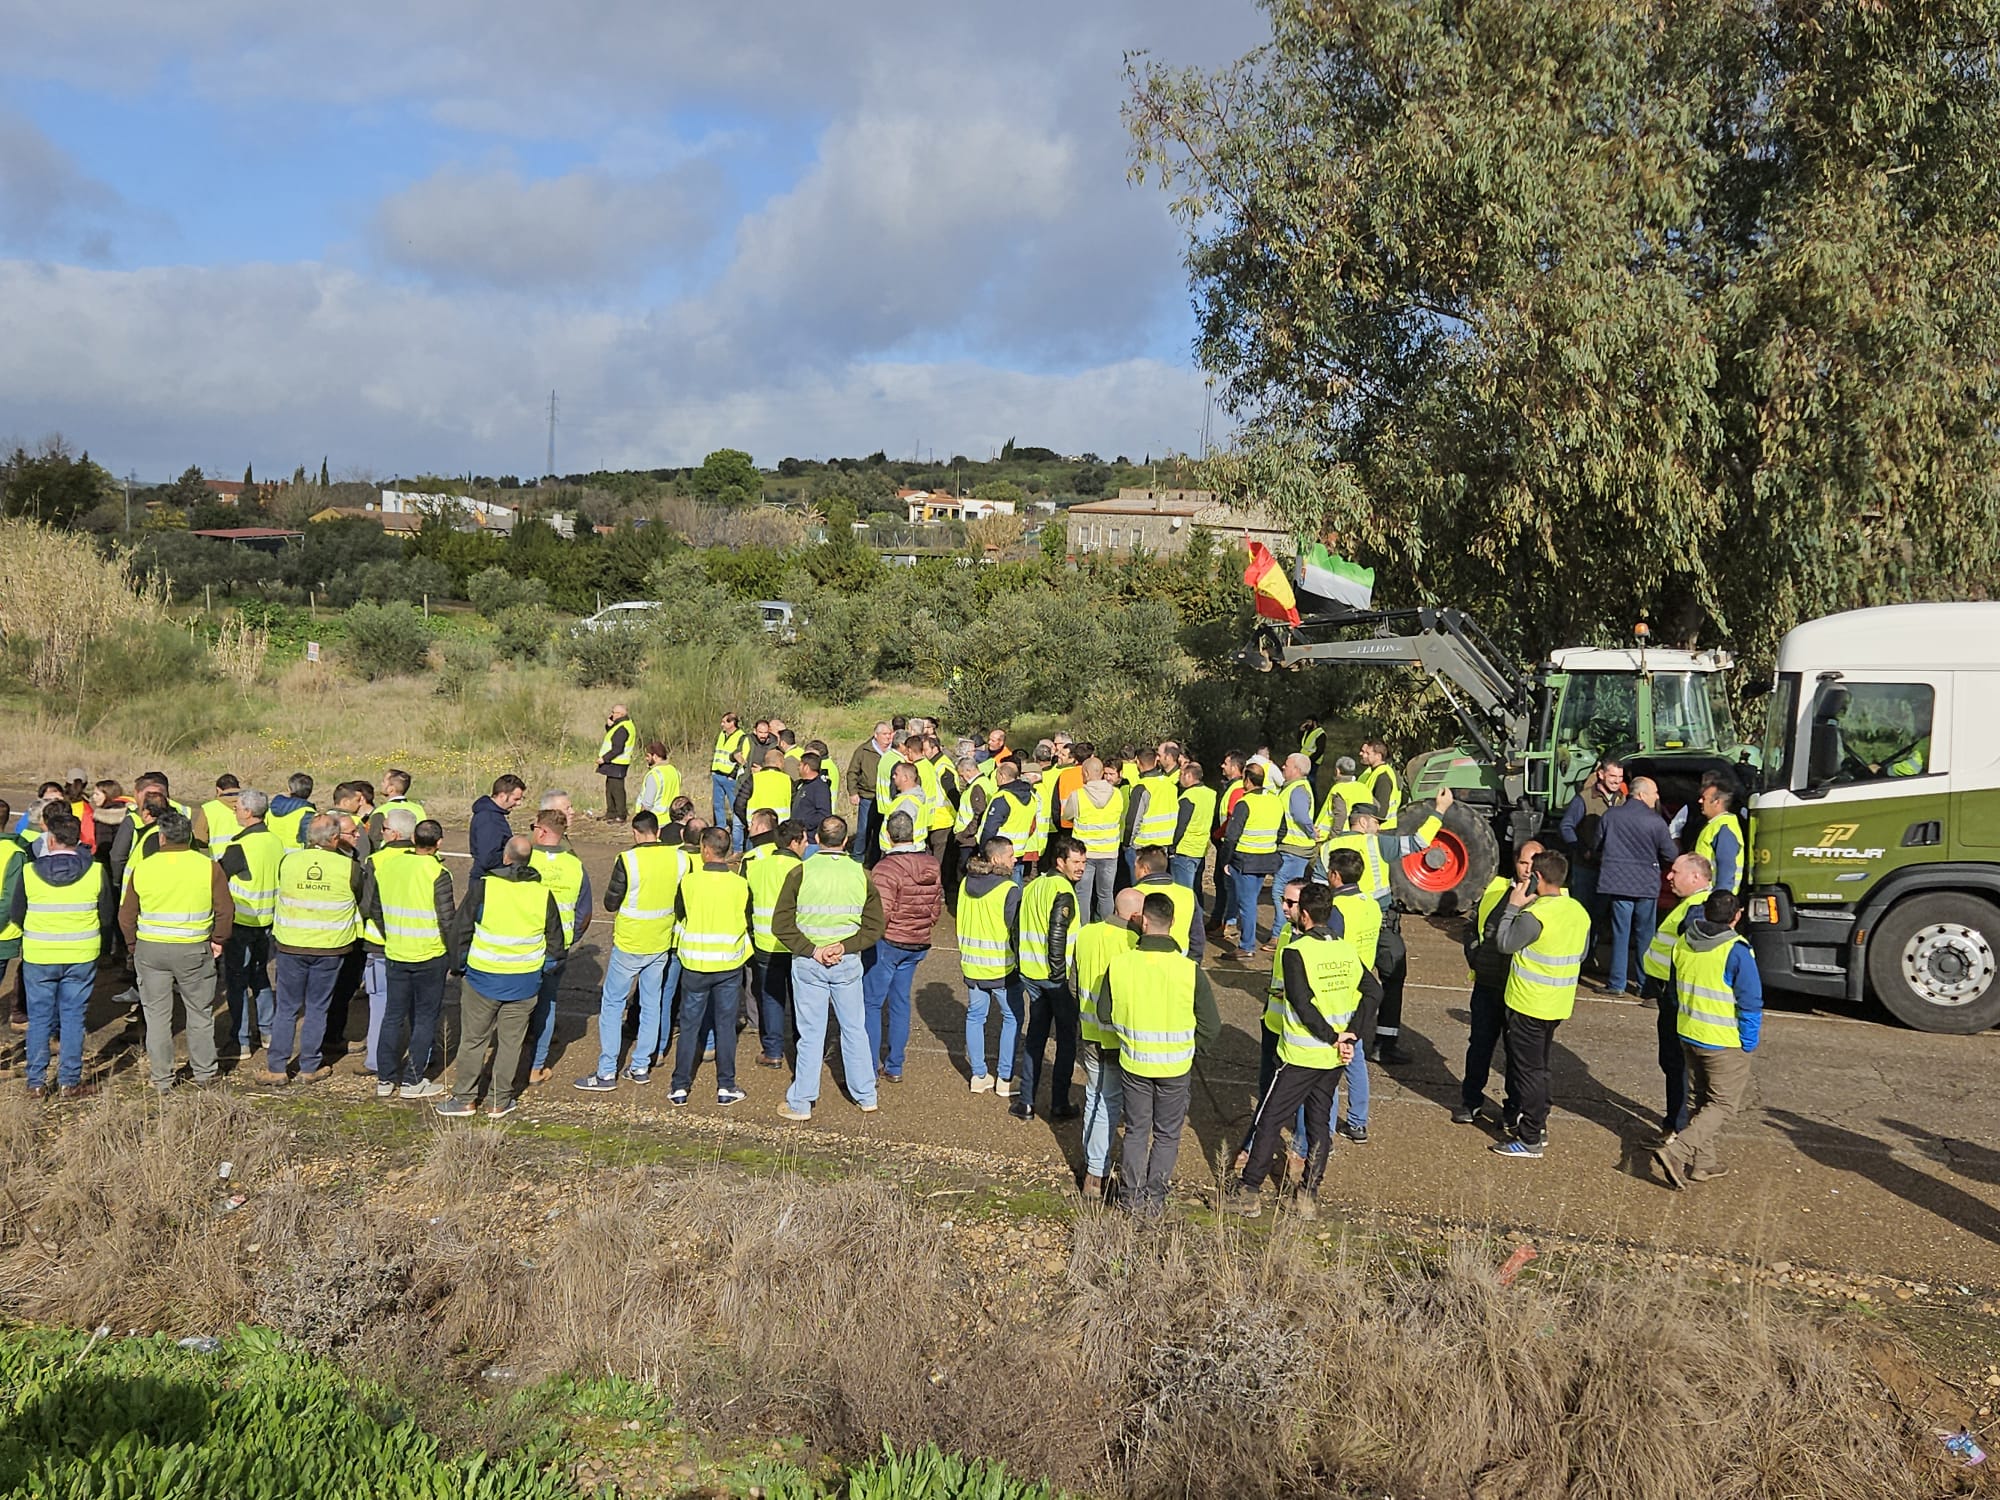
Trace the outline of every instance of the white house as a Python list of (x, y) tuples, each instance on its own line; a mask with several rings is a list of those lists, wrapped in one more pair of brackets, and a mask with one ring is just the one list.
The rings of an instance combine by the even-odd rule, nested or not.
[(378, 504), (370, 508), (390, 514), (455, 514), (470, 522), (473, 527), (510, 533), (518, 518), (518, 508), (499, 501), (451, 494), (406, 491), (386, 486), (381, 489)]
[(896, 497), (906, 504), (908, 522), (914, 524), (930, 521), (950, 520), (969, 521), (997, 515), (1015, 515), (1015, 505), (1012, 501), (990, 500), (972, 496), (961, 497), (919, 490), (899, 489)]

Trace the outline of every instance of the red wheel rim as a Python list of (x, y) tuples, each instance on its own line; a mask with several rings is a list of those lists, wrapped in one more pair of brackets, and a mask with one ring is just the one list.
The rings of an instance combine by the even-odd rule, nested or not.
[[(1455, 889), (1465, 879), (1471, 864), (1469, 853), (1459, 836), (1447, 829), (1441, 829), (1435, 836), (1431, 844), (1404, 857), (1402, 865), (1405, 876), (1415, 888), (1430, 892), (1442, 892)], [(1435, 867), (1426, 860), (1440, 857)]]

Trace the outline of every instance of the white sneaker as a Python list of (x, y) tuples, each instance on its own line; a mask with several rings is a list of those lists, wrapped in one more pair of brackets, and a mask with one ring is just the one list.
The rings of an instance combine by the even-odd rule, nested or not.
[(425, 1079), (413, 1084), (402, 1085), (401, 1097), (405, 1099), (422, 1100), (443, 1096), (447, 1091), (442, 1083)]
[(991, 1075), (981, 1074), (973, 1076), (970, 1082), (970, 1092), (974, 1094), (988, 1093), (994, 1090), (994, 1080)]
[(994, 1091), (998, 1098), (1011, 1098), (1016, 1094), (1016, 1088), (1014, 1082), (1010, 1079), (1000, 1079), (995, 1082)]
[(396, 1096), (398, 1092), (398, 1084), (382, 1082), (378, 1081), (375, 1087), (375, 1098), (380, 1099), (388, 1099)]

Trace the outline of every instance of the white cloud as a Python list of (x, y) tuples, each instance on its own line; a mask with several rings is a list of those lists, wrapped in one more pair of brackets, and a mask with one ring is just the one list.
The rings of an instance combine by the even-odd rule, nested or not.
[(557, 463), (564, 469), (688, 464), (719, 445), (746, 447), (767, 464), (786, 454), (861, 454), (877, 448), (983, 454), (1013, 436), (1062, 448), (1138, 454), (1193, 446), (1201, 417), (1201, 382), (1194, 372), (1149, 359), (1121, 359), (1062, 374), (995, 370), (971, 361), (848, 361), (725, 372), (660, 339), (646, 315), (560, 310), (516, 295), (389, 287), (350, 272), (309, 265), (104, 271), (0, 261), (0, 304), (17, 311), (0, 365), (0, 403), (24, 437), (63, 429), (119, 469), (166, 476), (194, 461), (229, 473), (246, 461), (276, 471), (320, 455), (380, 469), (535, 473), (540, 468), (548, 390), (562, 392)]
[(518, 290), (598, 289), (641, 279), (665, 253), (695, 249), (713, 233), (723, 188), (713, 169), (698, 163), (640, 177), (621, 177), (589, 169), (547, 179), (526, 179), (509, 167), (475, 172), (451, 167), (385, 198), (373, 217), (369, 240), (380, 259), (419, 271), (439, 283), (487, 285)]
[(29, 119), (0, 107), (0, 249), (73, 255), (88, 261), (108, 260), (111, 250), (110, 231), (123, 206), (117, 192), (83, 172), (75, 160)]

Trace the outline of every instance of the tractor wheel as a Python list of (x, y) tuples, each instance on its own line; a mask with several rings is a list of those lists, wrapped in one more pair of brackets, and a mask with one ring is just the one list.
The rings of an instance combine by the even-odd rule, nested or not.
[[(1417, 915), (1455, 915), (1476, 912), (1478, 901), (1500, 865), (1499, 844), (1486, 808), (1456, 801), (1442, 817), (1442, 826), (1430, 844), (1389, 865), (1393, 893), (1400, 909)], [(1415, 828), (1407, 811), (1398, 818), (1405, 831)]]

